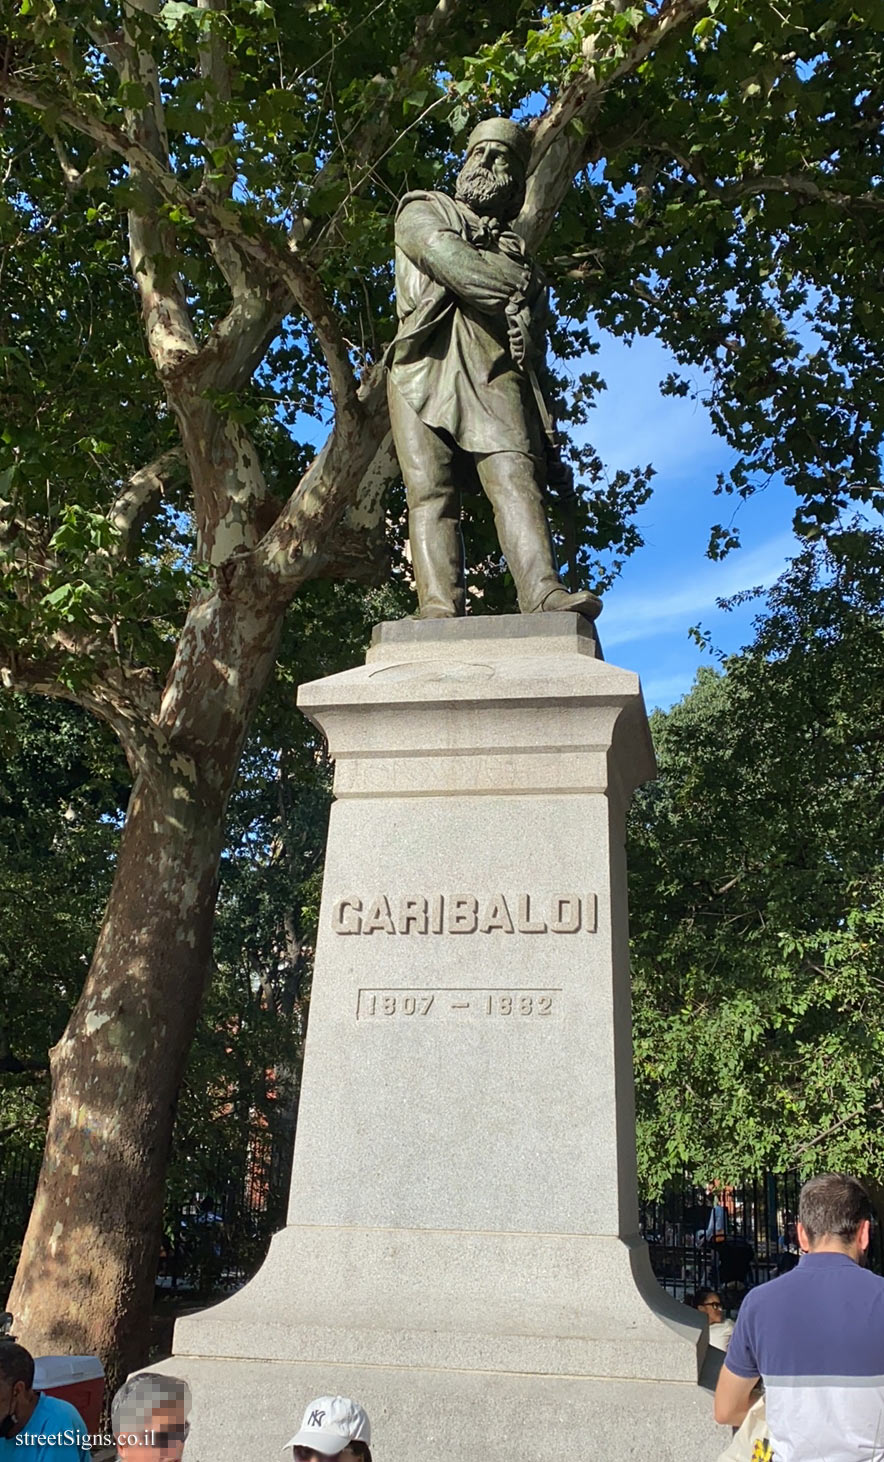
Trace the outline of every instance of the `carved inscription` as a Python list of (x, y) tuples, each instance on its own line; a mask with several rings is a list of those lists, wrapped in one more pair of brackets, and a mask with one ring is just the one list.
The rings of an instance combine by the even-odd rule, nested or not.
[(379, 1023), (402, 1020), (420, 1024), (427, 1020), (461, 1020), (499, 1018), (517, 1022), (557, 1019), (561, 1017), (561, 989), (477, 989), (439, 988), (432, 990), (400, 988), (363, 988), (358, 991), (356, 1015), (359, 1020), (374, 1020)]
[(480, 896), (464, 893), (408, 895), (397, 898), (382, 894), (366, 897), (349, 894), (338, 897), (332, 906), (331, 926), (334, 933), (341, 935), (515, 934), (571, 934), (580, 931), (595, 932), (597, 925), (597, 898), (594, 893), (584, 894), (569, 892), (541, 900), (530, 894)]

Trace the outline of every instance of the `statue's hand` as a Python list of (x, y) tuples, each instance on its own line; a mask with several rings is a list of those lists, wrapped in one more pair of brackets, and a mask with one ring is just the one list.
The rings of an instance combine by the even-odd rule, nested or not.
[(511, 301), (506, 310), (507, 329), (510, 352), (514, 363), (519, 367), (523, 367), (528, 361), (533, 345), (531, 333), (531, 311), (517, 301)]

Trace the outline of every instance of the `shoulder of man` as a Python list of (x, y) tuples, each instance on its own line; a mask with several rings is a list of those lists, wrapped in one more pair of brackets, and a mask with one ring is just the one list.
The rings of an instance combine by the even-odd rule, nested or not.
[(775, 1314), (782, 1306), (787, 1305), (798, 1272), (797, 1268), (792, 1271), (765, 1282), (749, 1290), (741, 1302), (735, 1325), (742, 1333), (765, 1324), (768, 1316)]
[(787, 1274), (750, 1290), (742, 1300), (728, 1347), (725, 1364), (733, 1373), (746, 1377), (765, 1374), (765, 1354), (772, 1339), (780, 1334), (783, 1320), (777, 1314), (788, 1310), (787, 1293), (781, 1286), (792, 1277)]
[(876, 1308), (884, 1304), (884, 1276), (878, 1274), (862, 1265), (854, 1264), (848, 1273), (847, 1282), (850, 1286), (850, 1292), (860, 1300)]
[(51, 1395), (43, 1390), (40, 1394), (40, 1400), (34, 1414), (39, 1410), (43, 1415), (50, 1416), (53, 1421), (64, 1419), (67, 1428), (76, 1427), (85, 1434), (86, 1426), (75, 1406), (64, 1398)]
[(61, 1459), (78, 1455), (83, 1450), (79, 1439), (85, 1439), (88, 1435), (86, 1424), (76, 1407), (64, 1398), (51, 1396), (44, 1392), (32, 1418), (31, 1429), (35, 1418), (39, 1418), (39, 1426), (35, 1429), (46, 1434), (64, 1435), (64, 1444), (58, 1443), (54, 1445), (52, 1455)]
[(397, 224), (404, 210), (412, 204), (422, 204), (426, 210), (437, 214), (445, 226), (461, 230), (463, 223), (463, 218), (454, 199), (444, 193), (436, 191), (415, 190), (405, 194), (398, 204), (395, 217)]

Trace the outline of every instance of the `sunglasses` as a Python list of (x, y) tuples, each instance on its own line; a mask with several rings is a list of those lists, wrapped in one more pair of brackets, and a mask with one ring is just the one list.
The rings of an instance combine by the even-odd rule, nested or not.
[(175, 1443), (182, 1443), (186, 1441), (190, 1428), (190, 1423), (186, 1422), (161, 1431), (152, 1431), (148, 1434), (150, 1439), (149, 1445), (156, 1447), (163, 1448)]

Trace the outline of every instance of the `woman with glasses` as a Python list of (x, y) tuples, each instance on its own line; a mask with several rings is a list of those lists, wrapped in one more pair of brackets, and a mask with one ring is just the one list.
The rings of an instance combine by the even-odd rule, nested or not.
[(370, 1422), (363, 1408), (353, 1400), (339, 1396), (324, 1396), (310, 1403), (305, 1411), (301, 1429), (286, 1445), (293, 1449), (294, 1462), (324, 1462), (332, 1457), (339, 1462), (372, 1462), (370, 1447)]
[(734, 1328), (734, 1321), (725, 1318), (724, 1310), (718, 1291), (706, 1288), (697, 1291), (692, 1301), (693, 1306), (709, 1320), (709, 1340), (711, 1345), (721, 1350), (726, 1350)]

